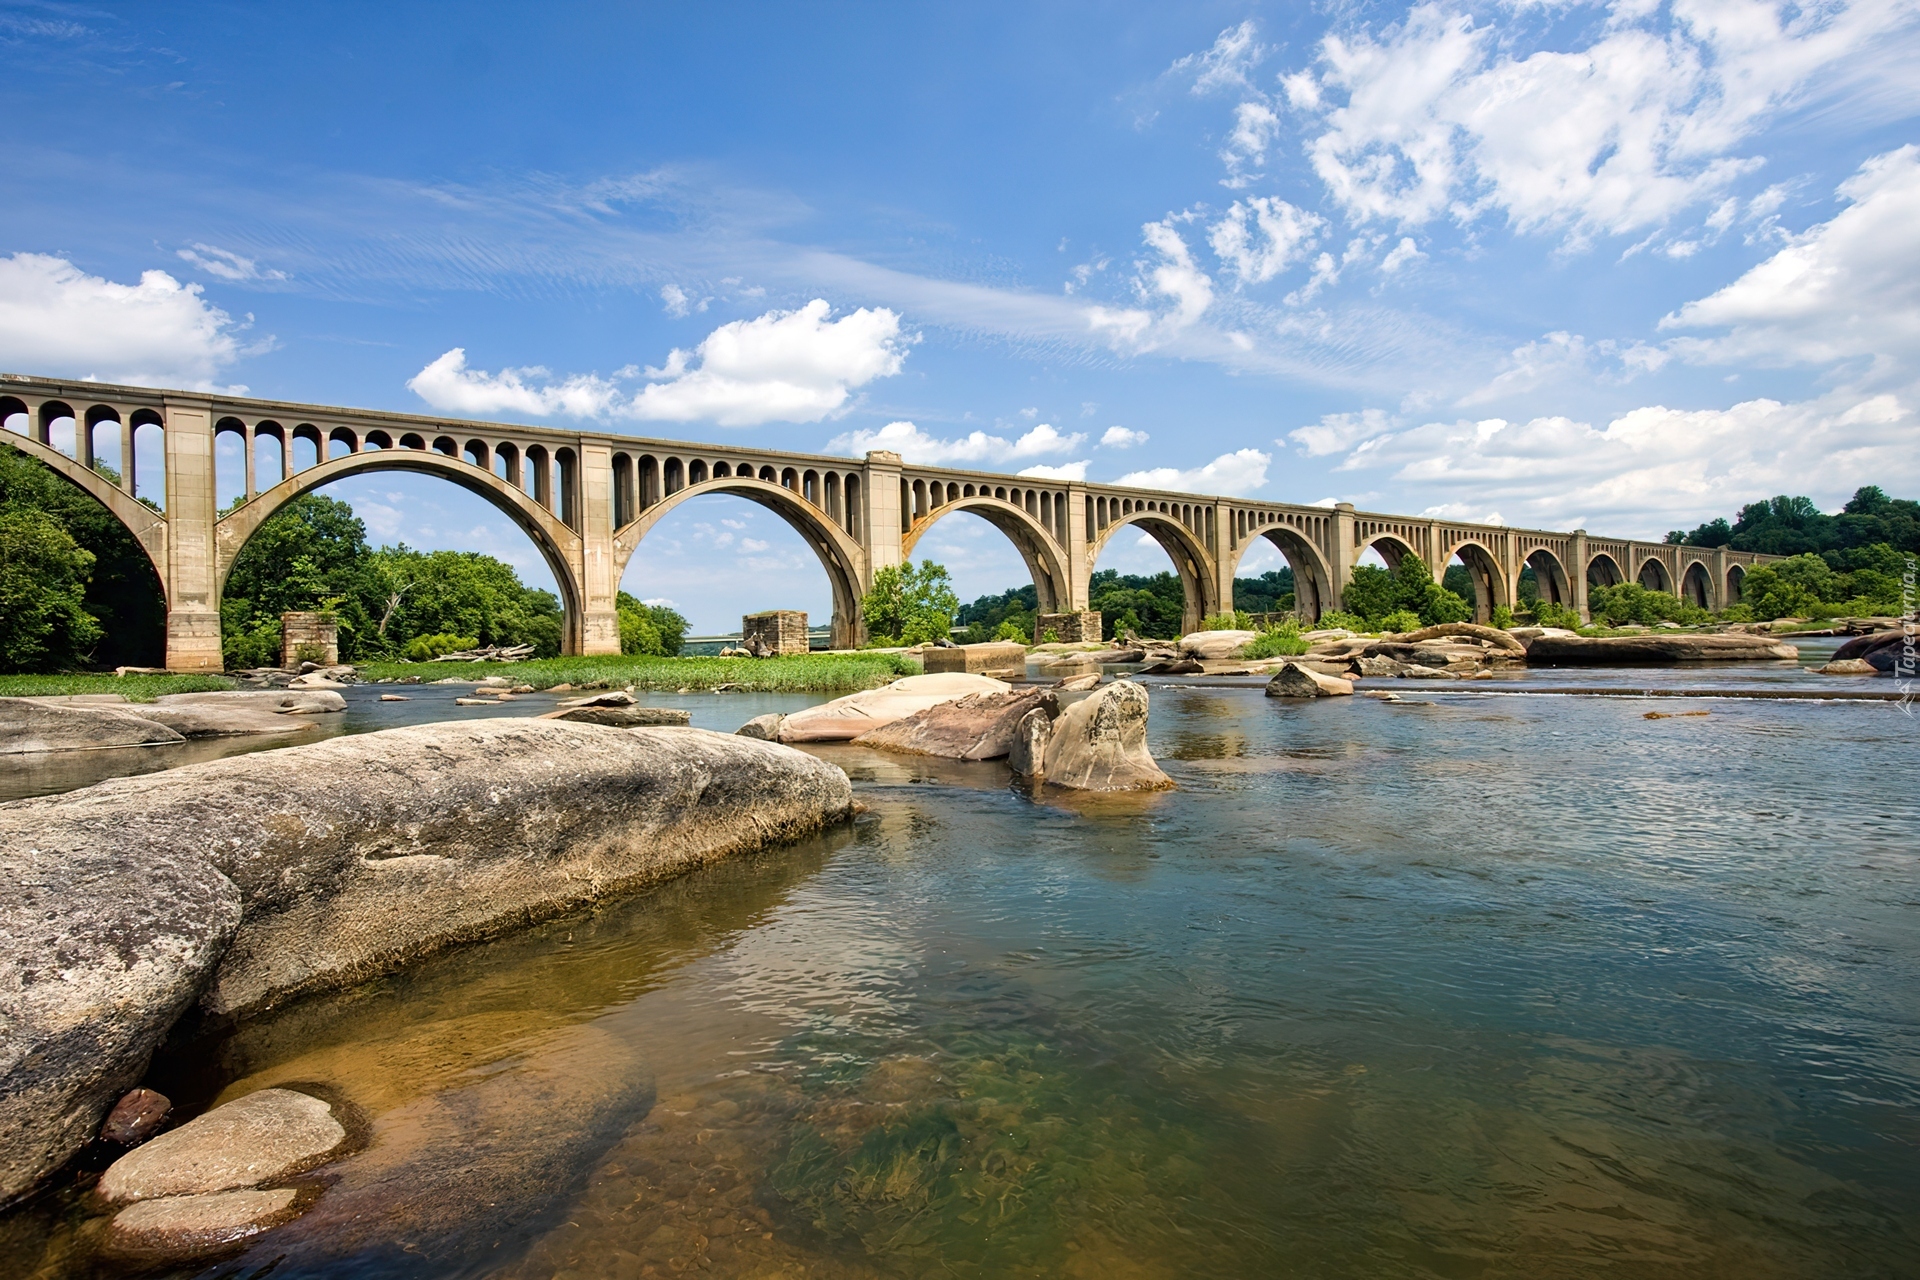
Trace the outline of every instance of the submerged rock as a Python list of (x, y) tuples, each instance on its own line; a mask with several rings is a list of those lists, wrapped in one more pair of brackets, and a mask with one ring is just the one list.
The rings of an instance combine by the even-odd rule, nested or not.
[(1044, 774), (1047, 783), (1075, 789), (1101, 791), (1160, 790), (1175, 785), (1154, 761), (1145, 742), (1149, 707), (1147, 691), (1137, 683), (1122, 679), (1067, 707), (1055, 720), (1046, 747)]
[(0, 755), (172, 744), (185, 741), (182, 735), (153, 720), (132, 713), (132, 704), (56, 704), (21, 698), (0, 698)]
[(1003, 681), (976, 674), (946, 673), (907, 677), (878, 689), (852, 694), (787, 715), (780, 724), (780, 740), (784, 743), (849, 740), (938, 704), (975, 694), (1005, 692), (1011, 687)]
[(710, 862), (811, 833), (852, 815), (851, 785), (839, 768), (780, 745), (692, 729), (632, 729), (515, 719), (413, 726), (221, 760), (0, 806), (0, 1095), (0, 1199), (24, 1191), (92, 1138), (109, 1106), (138, 1080), (154, 1047), (195, 1000), (208, 1016), (239, 1015), (292, 995), (355, 983), (419, 956), (482, 938), (615, 894), (635, 891)]
[(120, 1211), (109, 1226), (107, 1241), (108, 1251), (137, 1258), (184, 1259), (227, 1250), (272, 1227), (298, 1216), (297, 1190), (291, 1187), (269, 1190), (244, 1189), (212, 1194), (171, 1197), (138, 1202)]
[(1663, 635), (1639, 634), (1608, 637), (1542, 636), (1531, 641), (1527, 649), (1530, 662), (1573, 665), (1651, 665), (1682, 662), (1748, 661), (1794, 659), (1799, 655), (1796, 647), (1755, 634), (1683, 634)]
[(143, 1142), (160, 1128), (171, 1112), (171, 1100), (156, 1091), (144, 1087), (131, 1090), (118, 1101), (101, 1127), (100, 1138), (104, 1141), (123, 1146), (133, 1146)]
[(1009, 754), (1017, 726), (1029, 712), (1039, 710), (1051, 716), (1058, 713), (1058, 696), (1052, 688), (1042, 688), (978, 694), (940, 704), (876, 729), (854, 740), (856, 744), (906, 753), (976, 761), (998, 759)]
[(101, 1177), (97, 1193), (112, 1203), (221, 1192), (279, 1180), (322, 1164), (345, 1143), (347, 1133), (326, 1101), (288, 1088), (268, 1088), (221, 1105), (180, 1127), (155, 1138), (118, 1159)]
[(1320, 674), (1298, 664), (1289, 662), (1281, 667), (1268, 683), (1265, 692), (1268, 697), (1307, 698), (1350, 695), (1354, 692), (1352, 682), (1339, 677)]

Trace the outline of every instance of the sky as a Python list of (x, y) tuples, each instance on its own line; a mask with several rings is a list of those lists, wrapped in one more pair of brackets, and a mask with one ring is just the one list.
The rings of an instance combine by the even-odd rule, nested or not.
[[(718, 6), (557, 5), (86, 5), (0, 1), (0, 370), (853, 455), (880, 446), (924, 462), (1652, 538), (1785, 491), (1834, 509), (1861, 484), (1920, 494), (1920, 0), (1437, 3)], [(691, 501), (650, 533), (622, 585), (721, 632), (756, 608), (829, 609), (825, 573), (779, 518), (736, 498)], [(532, 544), (488, 504), (442, 481), (390, 473), (335, 483), (378, 541), (487, 551), (550, 583)], [(947, 564), (964, 599), (1027, 581), (1013, 548), (984, 521), (959, 513), (929, 531), (919, 550)], [(1121, 537), (1100, 567), (1151, 573), (1169, 567), (1157, 545)], [(1243, 574), (1283, 563), (1262, 548)]]

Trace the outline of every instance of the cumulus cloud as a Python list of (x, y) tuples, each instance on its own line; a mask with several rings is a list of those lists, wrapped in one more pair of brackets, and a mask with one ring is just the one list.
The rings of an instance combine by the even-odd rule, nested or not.
[(1770, 363), (1827, 362), (1863, 356), (1894, 357), (1920, 355), (1920, 148), (1908, 145), (1869, 160), (1838, 189), (1850, 206), (1831, 220), (1792, 238), (1787, 246), (1711, 296), (1689, 303), (1662, 320), (1661, 328), (1725, 328), (1731, 331), (1719, 338), (1678, 340), (1673, 347), (1687, 357), (1711, 362), (1754, 360)]
[(674, 318), (684, 318), (696, 311), (705, 312), (713, 300), (709, 297), (697, 297), (677, 284), (670, 283), (662, 286), (659, 292), (666, 314)]
[(191, 247), (176, 251), (177, 257), (218, 278), (234, 282), (259, 281), (279, 281), (287, 279), (286, 273), (278, 270), (261, 270), (256, 260), (205, 243), (194, 243)]
[(1280, 117), (1270, 106), (1260, 101), (1247, 101), (1237, 105), (1235, 112), (1235, 124), (1220, 155), (1229, 175), (1222, 184), (1230, 188), (1241, 188), (1252, 182), (1264, 165), (1267, 151), (1274, 141), (1280, 126)]
[(1268, 282), (1294, 262), (1302, 258), (1327, 224), (1324, 219), (1276, 197), (1255, 197), (1242, 201), (1236, 200), (1209, 232), (1209, 243), (1220, 260), (1229, 267), (1242, 285)]
[(1060, 481), (1084, 481), (1089, 464), (1086, 459), (1057, 465), (1039, 464), (1020, 469), (1017, 473), (1019, 476)]
[(949, 439), (932, 436), (910, 421), (895, 421), (875, 430), (857, 430), (834, 437), (826, 447), (831, 451), (859, 456), (873, 449), (897, 452), (907, 461), (929, 465), (975, 463), (1002, 465), (1024, 459), (1071, 452), (1087, 440), (1085, 433), (1060, 434), (1051, 424), (1041, 423), (1014, 440), (977, 430), (962, 437)]
[(1129, 429), (1119, 425), (1109, 426), (1098, 441), (1101, 447), (1125, 449), (1146, 443), (1150, 437), (1148, 433)]
[(1169, 300), (1158, 312), (1140, 308), (1114, 309), (1096, 305), (1084, 311), (1090, 330), (1122, 346), (1145, 351), (1195, 324), (1213, 303), (1213, 280), (1197, 265), (1184, 238), (1174, 226), (1174, 216), (1142, 226), (1143, 242), (1157, 257), (1139, 262), (1134, 291), (1144, 301)]
[(1707, 4), (1619, 6), (1587, 47), (1518, 55), (1508, 33), (1443, 3), (1420, 4), (1392, 27), (1325, 36), (1315, 66), (1283, 78), (1287, 100), (1321, 130), (1307, 148), (1315, 171), (1351, 217), (1418, 224), (1443, 215), (1465, 220), (1491, 210), (1522, 230), (1564, 226), (1576, 236), (1659, 226), (1690, 205), (1720, 197), (1730, 182), (1760, 162), (1734, 153), (1776, 112), (1819, 87), (1859, 74), (1860, 55), (1913, 19), (1911, 6), (1896, 0), (1860, 0), (1829, 5)]
[(1253, 448), (1244, 449), (1221, 455), (1203, 466), (1188, 470), (1166, 467), (1128, 473), (1113, 483), (1123, 486), (1236, 496), (1250, 493), (1265, 485), (1271, 456)]
[(213, 377), (242, 356), (270, 348), (271, 338), (244, 348), (239, 337), (245, 326), (205, 300), (200, 285), (181, 283), (164, 271), (146, 271), (134, 286), (87, 274), (63, 258), (19, 252), (0, 261), (0, 366), (13, 370), (144, 385), (213, 389)]
[[(662, 367), (619, 371), (611, 379), (588, 374), (557, 379), (544, 367), (509, 368), (496, 373), (467, 369), (464, 349), (456, 348), (427, 365), (407, 385), (435, 408), (466, 413), (506, 412), (649, 421), (710, 421), (721, 426), (752, 426), (774, 421), (816, 422), (846, 408), (854, 390), (875, 379), (898, 373), (914, 337), (903, 335), (898, 315), (884, 308), (860, 309), (833, 321), (827, 302), (817, 299), (794, 311), (775, 311), (718, 326), (693, 352), (675, 348)], [(645, 384), (629, 395), (621, 384), (644, 373)]]
[(1394, 421), (1384, 410), (1366, 409), (1356, 413), (1340, 413), (1324, 415), (1318, 423), (1296, 429), (1288, 433), (1287, 439), (1293, 441), (1307, 457), (1320, 457), (1342, 452), (1363, 441), (1382, 435), (1393, 427)]

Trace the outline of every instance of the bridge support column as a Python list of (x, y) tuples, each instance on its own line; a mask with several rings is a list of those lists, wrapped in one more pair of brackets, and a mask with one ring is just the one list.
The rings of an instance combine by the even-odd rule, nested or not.
[(1355, 506), (1351, 503), (1336, 503), (1330, 524), (1332, 545), (1326, 549), (1330, 572), (1333, 578), (1331, 586), (1331, 602), (1325, 607), (1344, 611), (1344, 590), (1350, 579), (1355, 560)]
[(575, 568), (579, 601), (578, 652), (585, 655), (618, 654), (621, 650), (616, 606), (618, 583), (614, 578), (612, 449), (607, 445), (583, 442), (580, 450), (578, 488), (581, 545), (580, 562)]
[(1214, 536), (1210, 539), (1213, 576), (1213, 589), (1218, 601), (1218, 609), (1223, 613), (1235, 611), (1234, 580), (1242, 548), (1234, 536), (1235, 523), (1231, 509), (1223, 505), (1216, 508), (1213, 514), (1215, 522), (1211, 531)]
[(867, 580), (862, 585), (862, 590), (871, 589), (873, 576), (881, 569), (898, 565), (902, 562), (903, 518), (900, 490), (903, 461), (901, 455), (888, 451), (869, 451), (866, 455), (863, 483), (865, 509), (861, 526), (867, 554)]
[(169, 670), (183, 672), (218, 672), (224, 669), (221, 639), (214, 528), (217, 515), (212, 427), (210, 405), (167, 401), (164, 427), (166, 514), (169, 530), (166, 664)]
[(1572, 563), (1566, 566), (1570, 581), (1571, 605), (1583, 623), (1590, 623), (1591, 618), (1589, 602), (1587, 569), (1589, 556), (1586, 530), (1578, 529), (1573, 532), (1571, 547)]
[(1090, 580), (1093, 569), (1088, 549), (1095, 531), (1090, 527), (1089, 500), (1084, 483), (1068, 482), (1067, 544), (1065, 548), (1068, 574), (1065, 607), (1069, 612), (1083, 612), (1090, 610)]

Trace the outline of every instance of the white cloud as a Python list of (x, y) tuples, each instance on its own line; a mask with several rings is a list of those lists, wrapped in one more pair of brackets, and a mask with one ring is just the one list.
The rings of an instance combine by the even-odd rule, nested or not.
[(1146, 443), (1150, 437), (1148, 433), (1129, 429), (1119, 425), (1109, 426), (1098, 441), (1101, 447), (1122, 449), (1134, 447)]
[(465, 350), (456, 348), (428, 365), (407, 385), (436, 408), (469, 413), (501, 412), (657, 421), (710, 421), (721, 426), (752, 426), (774, 421), (815, 422), (845, 408), (853, 390), (875, 379), (898, 373), (914, 337), (902, 335), (898, 315), (884, 308), (860, 309), (833, 321), (826, 301), (817, 299), (795, 311), (770, 311), (755, 319), (732, 321), (717, 328), (692, 352), (674, 348), (663, 366), (644, 370), (648, 384), (625, 396), (617, 384), (639, 371), (621, 370), (611, 379), (576, 374), (556, 382), (544, 367), (506, 369), (497, 374), (465, 369)]
[(1234, 27), (1223, 30), (1209, 50), (1177, 59), (1169, 69), (1169, 74), (1191, 73), (1194, 77), (1191, 92), (1198, 96), (1225, 89), (1250, 89), (1253, 70), (1269, 51), (1256, 40), (1257, 27), (1252, 20), (1246, 20)]
[(1220, 260), (1230, 267), (1241, 284), (1266, 283), (1304, 255), (1326, 224), (1324, 219), (1276, 197), (1255, 197), (1233, 203), (1224, 217), (1209, 230), (1209, 243)]
[(1316, 71), (1299, 71), (1282, 81), (1293, 108), (1313, 114), (1322, 130), (1307, 150), (1331, 195), (1355, 218), (1420, 223), (1446, 214), (1464, 220), (1494, 210), (1522, 230), (1565, 226), (1576, 238), (1660, 225), (1691, 204), (1721, 199), (1728, 183), (1760, 162), (1733, 154), (1776, 111), (1852, 77), (1907, 74), (1860, 69), (1877, 41), (1914, 20), (1912, 5), (1898, 0), (1779, 7), (1755, 0), (1680, 0), (1671, 10), (1618, 8), (1588, 47), (1515, 56), (1511, 33), (1439, 3), (1417, 5), (1397, 26), (1323, 38)]
[(1838, 189), (1850, 205), (1834, 218), (1792, 238), (1786, 247), (1710, 297), (1691, 302), (1662, 320), (1661, 328), (1723, 327), (1732, 331), (1722, 338), (1676, 340), (1673, 348), (1691, 358), (1707, 361), (1755, 360), (1772, 363), (1827, 362), (1861, 356), (1920, 356), (1920, 148), (1909, 145), (1871, 159)]
[(1299, 428), (1288, 433), (1287, 439), (1294, 441), (1308, 457), (1320, 457), (1344, 451), (1365, 440), (1384, 434), (1395, 425), (1389, 415), (1378, 409), (1366, 409), (1356, 413), (1324, 414), (1319, 423)]
[(213, 376), (242, 356), (268, 348), (271, 340), (243, 349), (238, 336), (244, 326), (204, 299), (200, 285), (181, 283), (163, 271), (146, 271), (136, 286), (89, 275), (61, 257), (18, 252), (0, 261), (0, 366), (11, 370), (147, 385), (213, 390)]
[(676, 318), (684, 318), (696, 311), (705, 312), (713, 300), (709, 297), (696, 297), (677, 284), (670, 283), (662, 286), (659, 292), (665, 312), (670, 316)]
[(1411, 237), (1403, 237), (1398, 244), (1381, 262), (1380, 269), (1383, 274), (1396, 274), (1402, 266), (1426, 257)]
[(286, 273), (278, 270), (260, 271), (256, 260), (210, 245), (196, 242), (190, 248), (178, 250), (176, 256), (210, 274), (227, 281), (238, 282), (259, 280), (278, 281), (287, 279)]
[(1213, 302), (1212, 279), (1198, 267), (1185, 240), (1174, 227), (1174, 216), (1142, 226), (1143, 241), (1159, 256), (1156, 262), (1140, 262), (1134, 291), (1144, 302), (1166, 297), (1173, 304), (1156, 314), (1143, 309), (1111, 309), (1097, 305), (1084, 311), (1090, 329), (1119, 345), (1146, 351), (1196, 323)]
[(1220, 156), (1230, 175), (1222, 184), (1235, 189), (1248, 185), (1264, 166), (1267, 150), (1272, 144), (1279, 130), (1280, 120), (1274, 110), (1263, 102), (1249, 101), (1238, 105), (1235, 112), (1235, 123)]
[(1267, 469), (1272, 456), (1252, 448), (1245, 448), (1231, 453), (1223, 454), (1204, 466), (1188, 470), (1165, 467), (1134, 472), (1123, 476), (1113, 483), (1125, 486), (1224, 495), (1244, 495), (1265, 486)]
[(1016, 473), (1020, 476), (1061, 481), (1084, 481), (1090, 464), (1086, 459), (1057, 465), (1038, 464), (1021, 469)]
[(936, 438), (909, 421), (894, 421), (877, 430), (857, 430), (832, 438), (826, 447), (833, 452), (859, 456), (872, 449), (898, 452), (906, 461), (929, 465), (967, 463), (1004, 464), (1022, 459), (1071, 452), (1087, 440), (1085, 433), (1060, 434), (1051, 424), (1039, 424), (1014, 440), (977, 430), (957, 439)]

